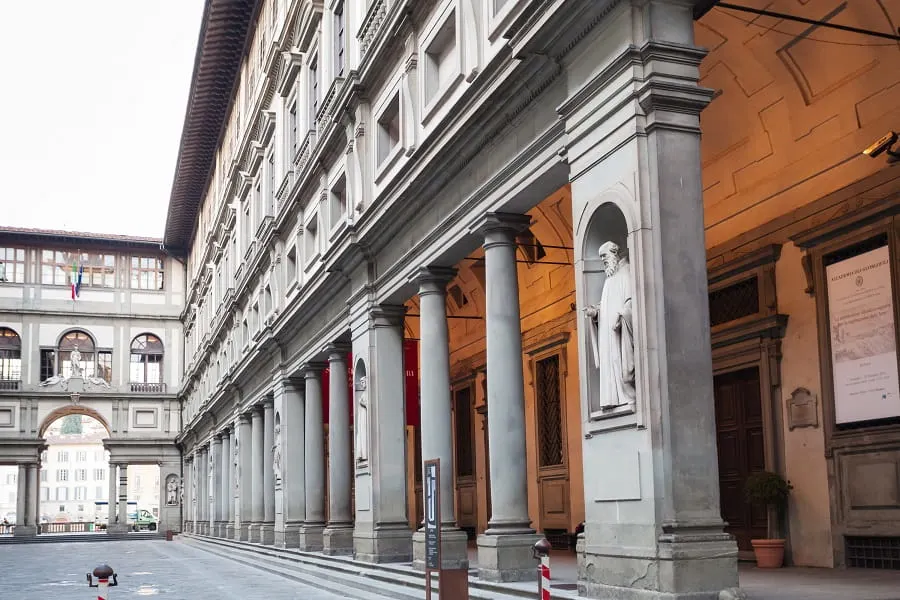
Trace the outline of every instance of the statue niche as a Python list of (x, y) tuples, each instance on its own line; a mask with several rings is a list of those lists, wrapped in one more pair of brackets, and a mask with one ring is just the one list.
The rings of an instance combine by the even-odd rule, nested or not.
[(354, 388), (356, 411), (354, 422), (354, 442), (356, 463), (365, 463), (368, 461), (369, 449), (369, 443), (368, 434), (369, 430), (368, 419), (367, 382), (365, 365), (363, 361), (359, 360), (356, 366), (356, 370)]
[(594, 212), (585, 241), (585, 319), (587, 347), (587, 366), (591, 376), (589, 384), (589, 409), (593, 417), (620, 414), (622, 408), (633, 409), (636, 397), (634, 325), (633, 320), (633, 301), (634, 281), (626, 245), (627, 229), (624, 217), (617, 207), (611, 204), (604, 204)]

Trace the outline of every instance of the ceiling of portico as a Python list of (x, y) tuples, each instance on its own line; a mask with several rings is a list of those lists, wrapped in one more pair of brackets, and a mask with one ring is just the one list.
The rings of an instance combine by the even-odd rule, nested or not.
[[(701, 84), (719, 93), (701, 115), (704, 198), (707, 244), (710, 248), (886, 167), (884, 157), (871, 159), (859, 153), (888, 131), (900, 128), (900, 44), (890, 40), (716, 7), (695, 23), (696, 43), (710, 50), (701, 67)], [(896, 33), (900, 18), (900, 3), (893, 0), (740, 0), (734, 3), (886, 33)]]

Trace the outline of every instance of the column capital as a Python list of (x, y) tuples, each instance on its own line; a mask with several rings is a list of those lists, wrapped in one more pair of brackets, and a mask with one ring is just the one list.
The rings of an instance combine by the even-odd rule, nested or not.
[(418, 269), (412, 279), (419, 284), (419, 296), (431, 294), (437, 294), (446, 295), (446, 285), (455, 278), (457, 273), (457, 269), (451, 267), (435, 266), (426, 266)]
[(250, 424), (252, 415), (252, 411), (248, 410), (239, 414), (237, 418), (238, 418), (238, 425), (245, 424)]
[(262, 400), (260, 404), (263, 410), (270, 409), (274, 407), (274, 398), (273, 394), (267, 394)]
[(528, 228), (531, 223), (531, 217), (526, 214), (511, 213), (489, 212), (476, 221), (470, 229), (473, 232), (479, 232), (485, 235), (492, 233), (503, 233), (511, 238), (516, 234)]
[(304, 364), (301, 369), (302, 374), (305, 379), (321, 378), (322, 371), (327, 367), (326, 363), (318, 361), (312, 361)]
[(211, 445), (216, 445), (221, 444), (222, 434), (221, 430), (220, 432), (217, 432), (212, 436)]
[(391, 305), (381, 304), (370, 309), (370, 315), (373, 327), (402, 327), (405, 315), (407, 311), (407, 307), (403, 305)]
[(219, 436), (222, 437), (228, 436), (230, 433), (233, 425), (230, 423), (225, 423), (227, 424), (223, 425), (219, 432)]
[(329, 363), (341, 360), (346, 361), (347, 354), (351, 351), (351, 345), (343, 342), (335, 342), (327, 345), (324, 349), (328, 356), (328, 361)]

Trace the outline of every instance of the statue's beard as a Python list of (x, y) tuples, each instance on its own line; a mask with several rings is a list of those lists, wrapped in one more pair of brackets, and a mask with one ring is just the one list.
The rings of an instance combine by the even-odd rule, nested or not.
[(605, 267), (605, 271), (606, 277), (610, 277), (616, 273), (618, 269), (618, 264), (614, 262), (609, 262)]

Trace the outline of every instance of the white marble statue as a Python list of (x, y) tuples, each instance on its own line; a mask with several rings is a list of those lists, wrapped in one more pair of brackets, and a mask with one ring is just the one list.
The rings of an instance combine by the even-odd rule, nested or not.
[(239, 440), (237, 436), (235, 436), (233, 444), (233, 455), (234, 477), (234, 486), (235, 490), (240, 489), (240, 481), (241, 477), (240, 472), (239, 447)]
[(282, 479), (282, 466), (281, 435), (281, 427), (280, 423), (276, 423), (274, 430), (273, 461), (273, 466), (275, 481), (276, 484), (280, 483)]
[(81, 363), (81, 355), (76, 344), (70, 354), (69, 362), (71, 371), (70, 378), (81, 378), (83, 371)]
[(606, 274), (599, 303), (586, 308), (586, 312), (589, 322), (590, 341), (595, 366), (599, 371), (599, 384), (597, 391), (599, 398), (599, 407), (606, 410), (635, 402), (635, 374), (632, 306), (633, 283), (629, 263), (626, 257), (620, 257), (618, 244), (607, 242), (600, 246), (599, 252)]
[(167, 478), (166, 487), (166, 506), (178, 506), (178, 490), (179, 488), (176, 475), (171, 475)]
[(356, 458), (358, 462), (365, 462), (368, 458), (368, 420), (366, 394), (364, 392), (359, 395), (357, 413), (354, 426), (356, 453)]

